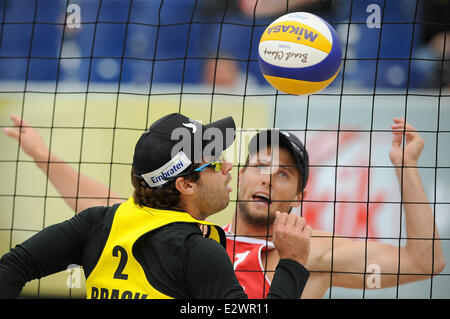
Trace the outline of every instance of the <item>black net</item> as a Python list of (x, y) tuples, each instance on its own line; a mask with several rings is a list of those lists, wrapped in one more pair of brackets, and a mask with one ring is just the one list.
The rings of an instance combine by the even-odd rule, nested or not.
[[(165, 114), (179, 112), (206, 123), (229, 115), (233, 116), (238, 128), (238, 137), (229, 154), (233, 167), (233, 189), (229, 208), (212, 218), (219, 224), (228, 226), (229, 252), (239, 278), (247, 276), (258, 288), (244, 287), (258, 299), (267, 294), (274, 269), (268, 223), (265, 234), (239, 233), (238, 216), (245, 208), (246, 200), (264, 200), (244, 197), (238, 176), (239, 169), (245, 177), (248, 140), (260, 129), (275, 128), (296, 135), (305, 145), (310, 157), (310, 177), (303, 197), (277, 199), (278, 190), (268, 194), (274, 202), (296, 203), (291, 212), (302, 215), (314, 230), (310, 270), (313, 277), (303, 295), (310, 298), (450, 298), (448, 267), (441, 269), (442, 257), (450, 257), (450, 192), (450, 140), (449, 5), (447, 1), (393, 0), (276, 1), (268, 0), (78, 0), (0, 0), (0, 126), (11, 127), (10, 113), (17, 125), (22, 117), (40, 137), (30, 138), (30, 129), (21, 128), (16, 142), (5, 134), (1, 135), (0, 250), (2, 254), (47, 226), (64, 220), (90, 205), (110, 205), (131, 195), (130, 170), (135, 141), (150, 124)], [(279, 16), (294, 11), (307, 11), (322, 17), (336, 29), (344, 49), (341, 72), (328, 88), (310, 96), (291, 96), (273, 89), (262, 76), (258, 63), (258, 42), (266, 27)], [(401, 166), (399, 179), (389, 158), (392, 144), (391, 124), (394, 117), (405, 118), (425, 140), (425, 148), (417, 164), (428, 200), (415, 201), (398, 190), (413, 183), (402, 174), (407, 168)], [(70, 266), (67, 271), (27, 284), (23, 296), (84, 296), (84, 280), (80, 268)], [(427, 206), (426, 232), (417, 232), (418, 222), (408, 218)], [(427, 260), (421, 268), (408, 268), (412, 262), (404, 247), (416, 247), (414, 260)], [(384, 248), (372, 248), (373, 242), (396, 247), (382, 258)], [(88, 189), (84, 177), (105, 187)], [(66, 165), (73, 170), (60, 182), (58, 178)], [(343, 249), (339, 248), (349, 240), (363, 244)], [(26, 146), (39, 140), (41, 147)], [(344, 261), (358, 260), (357, 267)], [(350, 256), (352, 250), (358, 253), (359, 259)]]

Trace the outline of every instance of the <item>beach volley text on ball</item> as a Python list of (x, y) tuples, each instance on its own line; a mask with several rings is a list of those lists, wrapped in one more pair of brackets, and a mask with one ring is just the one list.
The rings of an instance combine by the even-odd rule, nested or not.
[(342, 47), (336, 32), (326, 21), (315, 15), (304, 12), (288, 13), (277, 19), (268, 26), (260, 39), (258, 60), (261, 71), (268, 82), (276, 89), (289, 94), (299, 95), (316, 93), (329, 85), (336, 77), (340, 70), (342, 57)]

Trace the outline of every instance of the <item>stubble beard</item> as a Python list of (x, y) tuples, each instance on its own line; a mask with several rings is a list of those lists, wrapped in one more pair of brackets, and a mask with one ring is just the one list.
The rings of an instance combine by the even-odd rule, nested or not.
[(270, 213), (270, 204), (267, 209), (265, 214), (259, 214), (251, 212), (251, 207), (249, 206), (253, 203), (249, 202), (242, 201), (237, 203), (239, 208), (238, 213), (243, 220), (248, 224), (254, 227), (260, 228), (264, 227), (266, 228), (273, 224), (275, 219), (275, 215)]
[(199, 197), (200, 199), (198, 203), (198, 207), (208, 216), (215, 214), (223, 210), (228, 206), (230, 199), (229, 194), (224, 192), (212, 193), (210, 189), (202, 185), (202, 186), (199, 192)]

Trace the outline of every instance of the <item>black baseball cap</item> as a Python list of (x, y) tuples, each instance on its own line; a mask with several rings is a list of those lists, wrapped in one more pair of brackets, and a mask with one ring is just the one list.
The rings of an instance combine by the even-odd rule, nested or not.
[(183, 172), (185, 174), (190, 165), (194, 163), (202, 163), (203, 160), (210, 160), (216, 158), (235, 141), (236, 131), (235, 123), (232, 117), (227, 117), (209, 124), (205, 125), (186, 116), (178, 113), (173, 113), (165, 116), (154, 122), (141, 136), (136, 144), (133, 159), (133, 166), (135, 174), (143, 178), (150, 187), (156, 187), (164, 184), (170, 179), (172, 179)]
[(252, 155), (259, 151), (259, 147), (264, 145), (267, 146), (278, 143), (281, 148), (288, 150), (293, 157), (296, 165), (302, 177), (302, 182), (303, 188), (305, 187), (308, 179), (309, 171), (309, 156), (307, 151), (302, 142), (298, 138), (297, 136), (291, 133), (274, 129), (270, 129), (268, 130), (260, 131), (249, 141), (249, 155)]

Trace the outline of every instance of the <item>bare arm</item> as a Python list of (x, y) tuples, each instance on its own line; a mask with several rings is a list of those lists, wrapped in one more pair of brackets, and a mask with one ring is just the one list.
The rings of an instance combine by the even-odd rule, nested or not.
[[(330, 238), (331, 234), (321, 233), (315, 234), (324, 237), (317, 240), (318, 245), (323, 252), (323, 256), (317, 264), (318, 268), (322, 270), (333, 270), (333, 285), (351, 288), (363, 288), (367, 283), (367, 278), (376, 271), (382, 272), (380, 286), (383, 288), (429, 278), (430, 274), (440, 273), (445, 268), (445, 262), (440, 241), (433, 214), (421, 181), (417, 165), (417, 161), (424, 147), (424, 141), (410, 124), (406, 123), (401, 119), (394, 119), (392, 148), (390, 154), (391, 161), (396, 168), (396, 172), (399, 182), (402, 187), (402, 195), (408, 240), (404, 247), (398, 247), (383, 243), (371, 241), (354, 241), (344, 238), (335, 238), (333, 244)], [(406, 144), (402, 145), (403, 133), (406, 139)]]
[(10, 116), (16, 128), (4, 128), (5, 134), (21, 142), (20, 146), (35, 162), (37, 166), (47, 175), (49, 180), (54, 186), (65, 201), (76, 213), (78, 213), (89, 207), (96, 206), (112, 205), (122, 201), (116, 193), (104, 185), (80, 173), (62, 160), (50, 152), (40, 135), (33, 128), (29, 126), (28, 122), (15, 115)]

